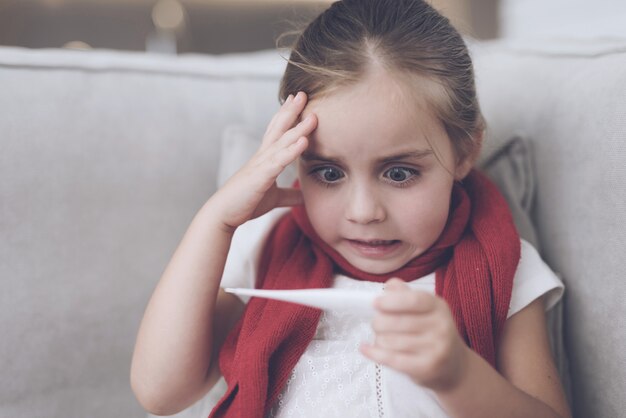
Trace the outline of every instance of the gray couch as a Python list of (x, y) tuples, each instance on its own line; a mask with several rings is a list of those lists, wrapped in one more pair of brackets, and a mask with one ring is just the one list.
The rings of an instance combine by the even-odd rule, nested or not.
[[(215, 57), (205, 56), (169, 57), (117, 52), (83, 52), (0, 48), (0, 329), (0, 417), (145, 417), (130, 391), (128, 375), (135, 334), (150, 293), (194, 213), (214, 190), (219, 170), (223, 131), (231, 125), (244, 126), (250, 132), (261, 132), (277, 107), (277, 83), (285, 62), (275, 51)], [(522, 205), (530, 215), (543, 256), (567, 284), (563, 314), (565, 348), (570, 361), (560, 353), (561, 371), (571, 374), (571, 397), (576, 417), (620, 417), (626, 409), (626, 306), (623, 302), (626, 291), (626, 41), (618, 42), (516, 44), (495, 42), (472, 45), (480, 98), (490, 129), (483, 161), (493, 158), (515, 134), (531, 143), (534, 182), (523, 193)], [(554, 322), (558, 339), (559, 315)]]

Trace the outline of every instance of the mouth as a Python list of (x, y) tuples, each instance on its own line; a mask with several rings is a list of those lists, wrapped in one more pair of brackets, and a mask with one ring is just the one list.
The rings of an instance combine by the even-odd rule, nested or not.
[(349, 241), (353, 243), (355, 243), (359, 245), (374, 246), (382, 246), (391, 245), (400, 241), (396, 240), (382, 240), (378, 239), (368, 240), (350, 239)]
[(369, 258), (381, 258), (387, 256), (397, 249), (402, 242), (398, 240), (384, 240), (376, 239), (370, 240), (348, 239), (347, 241), (353, 250), (354, 250), (360, 255)]

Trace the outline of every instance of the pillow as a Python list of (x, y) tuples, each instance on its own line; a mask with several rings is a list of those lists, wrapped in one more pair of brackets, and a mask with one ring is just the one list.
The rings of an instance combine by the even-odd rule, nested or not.
[[(479, 168), (497, 185), (510, 207), (515, 223), (522, 238), (529, 242), (541, 253), (536, 231), (531, 219), (531, 216), (535, 193), (535, 174), (530, 141), (518, 135), (507, 141), (492, 154), (487, 155), (485, 160), (481, 161)], [(571, 404), (571, 389), (568, 358), (563, 337), (563, 298), (546, 313), (548, 333), (555, 363), (560, 375), (565, 392)]]
[(540, 252), (539, 243), (535, 229), (530, 216), (534, 199), (535, 187), (535, 178), (532, 163), (532, 155), (529, 141), (517, 135), (509, 140), (485, 161), (481, 162), (479, 168), (497, 185), (510, 207), (515, 223), (522, 238), (529, 242)]

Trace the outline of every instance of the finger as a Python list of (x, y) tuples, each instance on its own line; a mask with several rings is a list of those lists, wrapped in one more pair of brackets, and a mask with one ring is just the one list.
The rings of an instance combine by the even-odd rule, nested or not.
[(432, 344), (432, 339), (430, 336), (410, 334), (400, 334), (396, 333), (392, 334), (376, 335), (374, 346), (381, 348), (401, 352), (412, 353), (416, 353), (421, 351), (430, 344)]
[(290, 102), (286, 101), (272, 120), (269, 125), (264, 136), (263, 143), (271, 143), (277, 140), (288, 130), (293, 127), (304, 108), (308, 98), (304, 92), (299, 92)]
[(271, 159), (273, 155), (282, 149), (292, 147), (295, 143), (299, 141), (301, 137), (305, 137), (315, 129), (317, 124), (317, 117), (312, 114), (300, 122), (294, 127), (283, 134), (279, 140), (261, 145), (251, 160), (258, 164), (260, 164)]
[(309, 115), (292, 128), (288, 130), (276, 141), (269, 146), (274, 146), (278, 148), (288, 146), (300, 137), (307, 136), (313, 132), (317, 126), (317, 117), (313, 114), (309, 114)]
[(429, 292), (412, 289), (406, 286), (399, 289), (390, 289), (386, 287), (385, 292), (375, 300), (374, 304), (375, 308), (382, 312), (402, 312), (425, 313), (432, 311), (436, 307), (437, 297)]
[(308, 138), (305, 136), (315, 129), (317, 123), (317, 119), (315, 115), (309, 115), (306, 119), (300, 122), (297, 126), (285, 133), (281, 139), (261, 149), (255, 157), (255, 164), (265, 165), (269, 163), (270, 170), (268, 174), (275, 179), (286, 167), (297, 159), (308, 146)]
[(278, 196), (276, 205), (277, 207), (294, 206), (303, 204), (303, 197), (301, 191), (302, 190), (290, 188), (278, 188)]
[(268, 174), (275, 180), (286, 167), (297, 159), (308, 146), (308, 138), (301, 136), (287, 146), (269, 148), (263, 157), (266, 161), (266, 163), (270, 170)]
[(420, 333), (432, 325), (434, 322), (430, 315), (421, 315), (412, 312), (408, 314), (402, 313), (390, 313), (380, 312), (373, 316), (371, 325), (374, 332), (378, 334), (391, 333)]
[(419, 367), (421, 362), (421, 358), (413, 354), (391, 350), (368, 344), (362, 344), (359, 349), (363, 355), (376, 363), (386, 366), (401, 372), (408, 373)]
[(290, 94), (283, 103), (279, 109), (279, 111), (274, 114), (268, 125), (264, 134), (263, 142), (266, 142), (266, 138), (267, 134), (270, 130), (271, 127), (274, 126), (282, 110), (287, 108), (289, 106), (293, 99), (293, 95)]
[[(282, 133), (282, 135), (277, 139), (270, 140), (268, 136), (265, 137), (263, 142), (259, 149), (261, 152), (269, 150), (274, 153), (276, 149), (290, 146), (294, 142), (298, 140), (302, 136), (309, 136), (317, 127), (318, 120), (316, 115), (310, 113), (307, 117), (301, 120), (294, 126)], [(273, 146), (274, 150), (271, 150)]]

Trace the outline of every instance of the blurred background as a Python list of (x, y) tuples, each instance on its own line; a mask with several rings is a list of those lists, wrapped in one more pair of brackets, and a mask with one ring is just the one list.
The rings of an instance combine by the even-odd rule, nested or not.
[[(333, 0), (0, 0), (0, 45), (18, 46), (34, 48), (98, 48), (169, 53), (203, 53), (220, 54), (273, 48), (279, 34), (309, 20), (330, 4)], [(626, 36), (626, 1), (620, 0), (461, 0), (432, 0), (433, 5), (450, 18), (460, 32), (477, 39), (491, 39), (503, 37), (603, 37)]]
[[(64, 47), (73, 48), (100, 48), (171, 53), (213, 53), (240, 52), (272, 48), (278, 35), (298, 24), (309, 20), (330, 4), (330, 0), (50, 0), (0, 0), (0, 44), (36, 48)], [(498, 0), (437, 0), (433, 3), (448, 15), (463, 32), (482, 39), (493, 38), (498, 34), (497, 22)]]
[[(100, 48), (169, 53), (213, 53), (240, 52), (272, 48), (279, 34), (314, 16), (330, 4), (330, 0), (5, 0), (0, 0), (0, 45), (40, 48), (64, 47), (69, 48)], [(550, 0), (432, 0), (433, 5), (449, 17), (463, 34), (479, 39), (533, 35), (605, 35), (626, 34), (626, 2), (619, 0)]]

